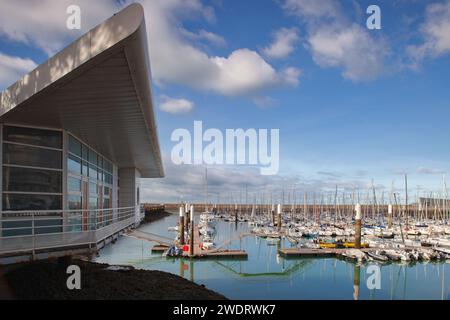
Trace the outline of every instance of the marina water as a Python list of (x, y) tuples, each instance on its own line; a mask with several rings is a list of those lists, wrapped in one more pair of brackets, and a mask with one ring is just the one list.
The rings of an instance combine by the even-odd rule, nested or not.
[[(336, 258), (306, 258), (284, 259), (277, 254), (278, 247), (290, 247), (289, 241), (272, 242), (252, 235), (239, 238), (239, 234), (250, 232), (247, 223), (226, 222), (221, 220), (217, 222), (214, 242), (219, 245), (233, 239), (225, 248), (246, 250), (249, 259), (243, 260), (226, 259), (222, 260), (194, 260), (178, 258), (167, 258), (158, 253), (152, 254), (151, 249), (155, 244), (150, 242), (125, 236), (120, 238), (114, 245), (110, 245), (101, 250), (95, 262), (114, 264), (131, 265), (138, 269), (157, 270), (174, 273), (233, 299), (395, 299), (417, 299), (450, 300), (450, 261), (437, 262), (395, 263), (379, 264), (381, 272), (381, 289), (368, 289), (367, 281), (371, 274), (366, 271), (371, 262), (360, 265)], [(177, 235), (167, 229), (177, 224), (178, 216), (174, 214), (158, 221), (141, 226), (139, 230), (173, 238)]]

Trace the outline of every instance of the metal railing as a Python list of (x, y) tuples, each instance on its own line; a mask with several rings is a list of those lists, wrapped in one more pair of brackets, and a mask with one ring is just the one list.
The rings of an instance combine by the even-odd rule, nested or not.
[(34, 253), (38, 250), (65, 248), (67, 247), (90, 246), (98, 243), (116, 233), (136, 223), (136, 213), (141, 214), (139, 208), (135, 207), (120, 208), (89, 210), (59, 210), (37, 211), (6, 211), (0, 212), (0, 255), (7, 254), (13, 254), (30, 251)]

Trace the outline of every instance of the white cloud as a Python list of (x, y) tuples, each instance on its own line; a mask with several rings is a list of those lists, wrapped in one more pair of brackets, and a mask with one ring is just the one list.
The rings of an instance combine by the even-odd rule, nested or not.
[(221, 36), (211, 32), (205, 30), (201, 30), (196, 33), (190, 31), (180, 27), (180, 31), (182, 35), (191, 40), (197, 41), (201, 41), (204, 40), (208, 42), (217, 46), (223, 47), (227, 45), (227, 43), (225, 39)]
[[(351, 192), (357, 189), (367, 189), (368, 183), (363, 179), (347, 179), (343, 176), (339, 177), (327, 177), (313, 178), (295, 174), (266, 176), (260, 174), (259, 169), (255, 167), (241, 166), (214, 165), (208, 167), (208, 187), (209, 201), (213, 203), (220, 197), (221, 202), (245, 200), (245, 190), (247, 186), (249, 203), (264, 195), (266, 202), (272, 194), (274, 202), (280, 202), (283, 191), (287, 200), (287, 193), (292, 191), (294, 187), (298, 193), (297, 196), (303, 196), (303, 192), (329, 192), (334, 195), (336, 184), (340, 190)], [(167, 154), (163, 154), (163, 161), (165, 165), (166, 175), (165, 179), (143, 179), (141, 183), (142, 197), (142, 202), (176, 202), (182, 200), (203, 203), (205, 198), (204, 188), (205, 182), (205, 167), (201, 165), (174, 165)]]
[[(6, 0), (0, 2), (0, 36), (3, 36), (11, 40), (38, 47), (49, 55), (52, 55), (61, 49), (69, 42), (87, 31), (114, 13), (118, 8), (114, 0), (93, 1), (89, 0), (60, 0), (20, 1)], [(68, 30), (66, 27), (66, 21), (68, 17), (66, 10), (69, 5), (78, 5), (81, 9), (81, 24), (82, 30)]]
[(275, 32), (273, 36), (274, 40), (272, 44), (268, 47), (264, 48), (263, 51), (264, 55), (269, 58), (276, 59), (284, 58), (290, 55), (295, 49), (295, 45), (298, 41), (299, 37), (296, 29), (292, 28), (281, 28)]
[(421, 25), (420, 29), (423, 40), (420, 45), (409, 46), (407, 49), (410, 56), (416, 63), (428, 57), (434, 58), (446, 54), (450, 53), (450, 0), (443, 3), (437, 3), (431, 4), (427, 7), (426, 12), (425, 22)]
[(417, 173), (422, 174), (430, 174), (434, 175), (435, 174), (444, 174), (445, 172), (445, 171), (440, 169), (434, 168), (423, 167), (419, 167), (418, 169), (417, 167)]
[(314, 61), (321, 67), (339, 67), (343, 69), (342, 74), (345, 78), (355, 81), (368, 80), (372, 80), (378, 77), (383, 71), (384, 64), (383, 61), (387, 54), (384, 43), (379, 41), (377, 42), (372, 39), (365, 30), (358, 25), (353, 25), (343, 29), (328, 28), (324, 27), (319, 29), (315, 32), (310, 34), (308, 41), (308, 45), (312, 53)]
[[(276, 70), (270, 65), (255, 51), (245, 48), (238, 49), (225, 56), (212, 56), (193, 44), (183, 30), (183, 22), (188, 19), (202, 19), (209, 23), (214, 23), (216, 18), (212, 8), (203, 4), (201, 0), (140, 0), (145, 10), (153, 78), (158, 85), (173, 84), (183, 85), (197, 90), (206, 91), (228, 96), (243, 95), (254, 97), (264, 90), (279, 86), (296, 86), (299, 80), (294, 78), (297, 73), (292, 67), (286, 70)], [(0, 1), (0, 36), (40, 48), (50, 55), (59, 50), (82, 33), (104, 20), (122, 7), (134, 1), (128, 0), (121, 1), (119, 5), (115, 0), (94, 1), (86, 0), (43, 0), (30, 2), (14, 1)], [(75, 31), (66, 29), (67, 5), (78, 4), (81, 9), (83, 30)], [(206, 30), (193, 33), (187, 30), (190, 35), (216, 44), (223, 43), (223, 38)]]
[(383, 74), (385, 59), (390, 51), (386, 41), (381, 38), (376, 38), (370, 35), (368, 31), (363, 26), (349, 22), (344, 14), (338, 2), (331, 0), (320, 0), (316, 1), (302, 0), (285, 0), (282, 6), (286, 12), (288, 14), (297, 16), (307, 27), (306, 46), (310, 51), (316, 64), (324, 68), (333, 67), (342, 69), (342, 76), (355, 82), (360, 81), (372, 80)]
[(161, 103), (160, 101), (159, 107), (162, 111), (167, 112), (173, 114), (187, 113), (191, 111), (192, 110), (194, 106), (193, 102), (190, 101), (185, 99), (177, 99), (166, 96), (162, 96), (161, 98), (160, 96)]
[(279, 86), (286, 85), (294, 86), (298, 84), (299, 70), (291, 67), (280, 71), (277, 71), (262, 58), (257, 52), (247, 49), (240, 49), (235, 51), (228, 58), (220, 57), (215, 57), (210, 60), (219, 73), (216, 76), (215, 82), (205, 83), (204, 86), (210, 89), (221, 93), (225, 95), (237, 95), (256, 94), (263, 89)]
[(18, 57), (11, 56), (0, 53), (0, 89), (5, 88), (14, 83), (14, 81), (35, 68), (36, 67), (36, 63), (30, 59), (26, 59)]
[(214, 13), (199, 0), (192, 0), (188, 1), (178, 0), (165, 1), (161, 0), (141, 1), (145, 9), (148, 28), (148, 33), (153, 76), (158, 84), (170, 83), (184, 85), (199, 90), (212, 92), (228, 96), (245, 95), (252, 96), (257, 95), (264, 90), (279, 86), (294, 86), (298, 83), (298, 79), (292, 79), (294, 72), (286, 73), (282, 70), (276, 70), (269, 64), (255, 51), (245, 48), (238, 49), (232, 52), (227, 56), (211, 56), (187, 41), (180, 28), (182, 21), (188, 17), (202, 17), (208, 20)]
[(335, 5), (335, 0), (313, 0), (315, 1), (307, 0), (286, 0), (283, 4), (283, 8), (288, 12), (292, 14), (296, 15), (300, 17), (312, 18), (335, 17), (339, 16), (339, 7)]

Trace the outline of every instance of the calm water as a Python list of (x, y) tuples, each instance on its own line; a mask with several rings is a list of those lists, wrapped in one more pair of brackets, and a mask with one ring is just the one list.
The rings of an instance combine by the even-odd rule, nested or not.
[[(96, 261), (111, 264), (126, 264), (142, 269), (167, 271), (176, 274), (221, 293), (232, 299), (354, 299), (356, 295), (358, 299), (450, 299), (450, 263), (389, 264), (381, 266), (381, 289), (369, 290), (366, 284), (370, 274), (366, 274), (368, 263), (359, 267), (352, 263), (332, 258), (312, 258), (284, 259), (277, 256), (277, 245), (289, 246), (288, 242), (272, 245), (265, 240), (252, 236), (231, 242), (228, 248), (242, 248), (248, 252), (248, 260), (197, 260), (193, 262), (188, 259), (163, 258), (160, 254), (151, 254), (153, 243), (123, 236), (118, 242), (103, 249)], [(215, 243), (220, 244), (235, 237), (240, 233), (248, 231), (246, 223), (237, 224), (219, 221), (216, 226), (217, 232)], [(176, 234), (168, 231), (167, 227), (176, 225), (178, 216), (174, 215), (153, 223), (142, 226), (140, 230), (174, 238)]]

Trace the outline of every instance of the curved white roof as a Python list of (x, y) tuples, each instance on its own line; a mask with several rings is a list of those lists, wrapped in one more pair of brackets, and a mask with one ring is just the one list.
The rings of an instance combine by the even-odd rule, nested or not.
[(153, 109), (151, 86), (151, 76), (144, 14), (142, 6), (138, 4), (132, 4), (93, 29), (74, 42), (1, 93), (0, 100), (0, 122), (5, 123), (17, 123), (65, 129), (77, 136), (121, 167), (136, 167), (144, 178), (160, 177), (164, 175)]

